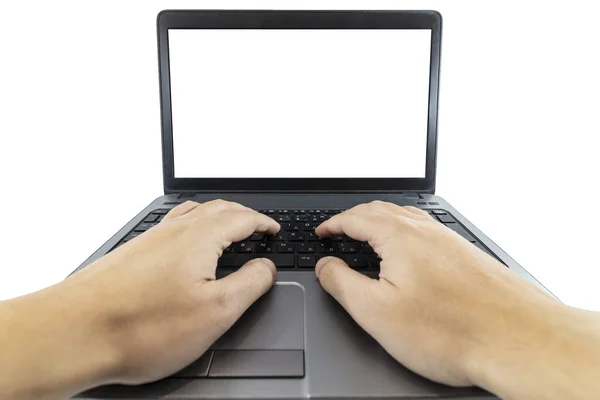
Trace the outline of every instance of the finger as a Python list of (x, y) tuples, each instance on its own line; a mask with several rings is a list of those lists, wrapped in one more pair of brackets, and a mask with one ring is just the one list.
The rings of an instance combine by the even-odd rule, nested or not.
[(318, 226), (314, 232), (320, 237), (327, 237), (333, 235), (345, 234), (357, 240), (370, 242), (377, 236), (383, 234), (387, 231), (389, 224), (389, 218), (381, 213), (356, 210), (351, 209), (343, 213), (336, 215)]
[(263, 295), (272, 287), (276, 273), (276, 268), (272, 261), (262, 258), (252, 260), (247, 263), (237, 271), (221, 279), (211, 282), (216, 288), (218, 294), (226, 311), (224, 314), (225, 322), (228, 326), (232, 325), (247, 309), (251, 305)]
[(255, 232), (271, 234), (277, 233), (280, 229), (280, 225), (274, 220), (267, 216), (251, 210), (232, 210), (222, 213), (215, 217), (217, 219), (218, 229), (221, 233), (224, 240), (230, 243), (240, 241), (247, 238)]
[(168, 212), (163, 219), (163, 221), (165, 220), (169, 220), (187, 214), (198, 206), (199, 206), (199, 203), (192, 201), (187, 201), (175, 207)]
[(331, 257), (324, 257), (317, 263), (315, 271), (324, 290), (334, 297), (351, 315), (355, 319), (360, 316), (355, 315), (360, 312), (361, 307), (358, 307), (364, 302), (364, 298), (361, 298), (360, 293), (366, 293), (366, 291), (374, 289), (373, 286), (376, 281), (349, 268), (347, 264), (339, 258)]
[(250, 210), (250, 209), (238, 203), (219, 199), (214, 200), (200, 204), (191, 212), (189, 214), (190, 217), (204, 215), (202, 216), (218, 214), (230, 210)]

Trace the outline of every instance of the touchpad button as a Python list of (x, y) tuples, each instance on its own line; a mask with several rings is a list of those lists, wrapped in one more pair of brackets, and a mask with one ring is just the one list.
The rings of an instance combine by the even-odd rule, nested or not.
[(214, 352), (213, 358), (208, 375), (209, 378), (254, 378), (258, 377), (269, 378), (283, 378), (304, 377), (304, 356), (302, 350), (219, 350)]

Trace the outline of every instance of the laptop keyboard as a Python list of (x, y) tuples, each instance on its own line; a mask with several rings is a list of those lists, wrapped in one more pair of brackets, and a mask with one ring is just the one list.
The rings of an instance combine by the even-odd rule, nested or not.
[[(254, 258), (270, 258), (279, 269), (298, 270), (313, 269), (320, 258), (327, 256), (341, 257), (353, 269), (369, 271), (379, 270), (381, 260), (368, 243), (360, 242), (345, 235), (338, 235), (320, 240), (313, 231), (318, 225), (345, 210), (335, 209), (260, 209), (259, 212), (276, 220), (281, 226), (281, 230), (276, 235), (267, 235), (260, 233), (255, 233), (245, 240), (233, 244), (225, 249), (218, 262), (218, 269), (235, 270)], [(459, 234), (476, 246), (490, 255), (495, 256), (449, 213), (443, 209), (427, 210), (434, 218)], [(116, 245), (113, 249), (138, 236), (160, 222), (170, 209), (159, 209), (152, 212)]]

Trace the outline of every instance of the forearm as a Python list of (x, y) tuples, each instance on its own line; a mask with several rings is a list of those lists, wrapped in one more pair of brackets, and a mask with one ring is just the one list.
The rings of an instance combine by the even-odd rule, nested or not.
[(0, 385), (0, 398), (39, 399), (58, 399), (65, 398), (91, 387), (107, 382), (117, 361), (117, 355), (110, 343), (110, 333), (100, 300), (91, 288), (85, 286), (84, 281), (75, 285), (68, 280), (57, 285), (29, 295), (0, 303)]
[[(487, 344), (487, 349), (483, 351), (478, 373), (474, 374), (476, 383), (504, 399), (526, 399), (530, 398), (549, 399), (579, 399), (600, 398), (600, 316), (594, 313), (576, 309), (557, 303), (549, 304), (538, 308), (539, 313), (531, 315), (525, 319), (522, 314), (511, 322), (510, 318), (506, 319), (505, 329), (498, 332), (505, 336)], [(520, 313), (517, 308), (514, 313)]]

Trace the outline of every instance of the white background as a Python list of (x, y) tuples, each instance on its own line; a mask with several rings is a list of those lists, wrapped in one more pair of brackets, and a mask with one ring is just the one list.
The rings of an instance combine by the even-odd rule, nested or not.
[(0, 126), (2, 137), (0, 150), (1, 218), (0, 298), (11, 298), (60, 281), (162, 191), (155, 15), (161, 8), (396, 8), (435, 8), (444, 14), (437, 191), (566, 303), (600, 311), (599, 271), (600, 207), (597, 203), (600, 138), (599, 125), (600, 59), (597, 2), (575, 1), (360, 1), (299, 0), (295, 1), (102, 1), (3, 1), (0, 6), (0, 50)]
[[(176, 177), (398, 177), (425, 178), (431, 35), (431, 30), (181, 30), (169, 30), (169, 54)], [(318, 158), (326, 152), (328, 163), (319, 163)], [(235, 159), (236, 163), (224, 163), (223, 159)], [(268, 162), (257, 161), (268, 157)]]

